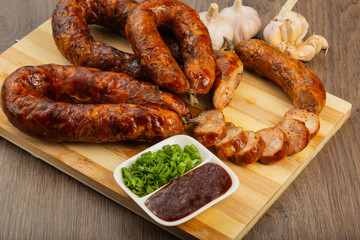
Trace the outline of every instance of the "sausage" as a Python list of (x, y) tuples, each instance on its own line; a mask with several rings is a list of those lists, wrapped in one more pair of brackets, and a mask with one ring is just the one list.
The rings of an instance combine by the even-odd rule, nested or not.
[(308, 129), (305, 125), (304, 123), (299, 120), (288, 118), (286, 118), (279, 123), (274, 127), (278, 128), (284, 132), (287, 136), (290, 142), (291, 146), (291, 151), (287, 155), (291, 155), (301, 151), (309, 144), (310, 140), (310, 134)]
[[(197, 94), (205, 94), (209, 92), (215, 80), (215, 56), (211, 44), (211, 40), (207, 29), (200, 19), (198, 14), (195, 10), (176, 0), (148, 0), (140, 3), (129, 13), (125, 28), (126, 36), (132, 47), (136, 56), (140, 57), (142, 66), (146, 69), (149, 76), (156, 84), (176, 93), (181, 94), (187, 93), (191, 87)], [(184, 64), (184, 73), (171, 55), (169, 50), (162, 40), (157, 28), (159, 26), (167, 26), (173, 30), (180, 43)]]
[(265, 143), (265, 148), (261, 157), (258, 161), (264, 164), (268, 164), (276, 162), (281, 160), (287, 156), (290, 153), (291, 149), (291, 144), (288, 138), (285, 133), (278, 128), (272, 127), (270, 128), (263, 129), (259, 131), (258, 132)]
[[(10, 74), (3, 82), (1, 94), (2, 108), (8, 119), (15, 127), (32, 136), (56, 142), (112, 142), (126, 140), (133, 140), (150, 141), (163, 139), (176, 134), (184, 132), (184, 126), (178, 115), (173, 111), (151, 106), (143, 106), (127, 103), (113, 103), (127, 99), (121, 94), (126, 91), (120, 87), (131, 87), (132, 83), (126, 83), (122, 86), (118, 82), (123, 74), (109, 73), (103, 73), (98, 70), (78, 67), (62, 67), (54, 65), (47, 65), (36, 67), (23, 67)], [(129, 98), (127, 102), (132, 102), (140, 96), (133, 99)], [(105, 99), (112, 103), (102, 103)], [(146, 83), (144, 92), (148, 92)], [(117, 98), (113, 93), (119, 93)], [(125, 82), (130, 81), (125, 78)]]
[[(119, 50), (101, 42), (94, 40), (87, 25), (94, 24), (101, 25), (109, 28), (115, 31), (121, 35), (125, 36), (125, 24), (129, 13), (138, 3), (133, 0), (101, 0), (97, 1), (83, 0), (60, 0), (56, 6), (52, 16), (52, 25), (53, 37), (56, 45), (65, 58), (75, 65), (92, 67), (107, 71), (122, 72), (137, 79), (146, 80), (151, 80), (142, 68), (140, 62), (135, 55), (125, 52)], [(163, 38), (165, 40), (176, 60), (181, 64), (182, 60), (179, 44), (169, 29), (159, 29)]]
[(173, 32), (170, 28), (164, 26), (158, 28), (160, 34), (164, 42), (167, 46), (171, 53), (171, 54), (174, 58), (180, 67), (183, 68), (184, 62), (181, 50), (180, 44), (178, 40)]
[(230, 51), (221, 51), (216, 54), (216, 77), (213, 88), (214, 89), (213, 94), (213, 104), (215, 108), (225, 108), (231, 102), (233, 94), (240, 83), (242, 78), (243, 72), (243, 65), (241, 61), (238, 56), (234, 53)]
[(108, 72), (92, 68), (68, 66), (64, 66), (53, 64), (38, 66), (29, 66), (23, 67), (17, 70), (17, 76), (27, 76), (24, 81), (26, 80), (26, 84), (35, 88), (39, 92), (55, 101), (74, 103), (98, 103), (96, 104), (110, 103), (114, 104), (121, 103), (128, 103), (146, 106), (155, 106), (174, 111), (181, 117), (189, 118), (190, 112), (184, 101), (179, 97), (173, 94), (159, 90), (157, 86), (151, 84), (146, 82), (140, 82), (122, 73)]
[[(138, 3), (132, 0), (118, 0), (114, 1), (108, 0), (92, 1), (78, 0), (60, 0), (57, 4), (52, 17), (53, 38), (59, 50), (69, 61), (75, 65), (92, 67), (108, 71), (122, 72), (131, 76), (137, 79), (146, 80), (153, 78), (141, 65), (139, 59), (132, 54), (126, 53), (105, 44), (97, 41), (91, 36), (88, 24), (99, 24), (110, 28), (124, 35), (126, 21), (129, 14)], [(204, 35), (201, 29), (192, 27), (200, 36), (195, 36), (194, 45), (198, 46), (199, 51), (196, 50), (192, 44), (182, 43), (183, 54), (180, 58), (179, 52), (180, 48), (177, 41), (174, 41), (167, 31), (161, 31), (163, 37), (165, 35), (166, 43), (170, 46), (171, 52), (175, 57), (181, 65), (184, 57), (186, 75), (191, 77), (188, 79), (195, 79), (193, 87), (199, 95), (204, 86), (211, 88), (215, 73), (215, 57), (210, 55), (210, 59), (206, 56), (213, 54), (212, 49), (209, 50), (206, 46), (206, 41), (210, 41), (206, 27)], [(184, 89), (180, 87), (183, 82), (185, 87), (189, 89), (189, 84), (184, 78), (182, 83), (176, 83), (174, 87), (169, 89), (177, 93), (185, 93)], [(205, 70), (198, 70), (199, 63), (195, 66), (196, 61), (200, 61)], [(156, 78), (154, 83), (163, 82), (163, 80), (156, 81)], [(199, 56), (193, 59), (193, 55)], [(204, 68), (204, 64), (210, 66)], [(171, 69), (167, 71), (173, 74)], [(149, 26), (146, 22), (144, 27)], [(192, 22), (193, 18), (188, 20)]]
[(261, 138), (259, 133), (251, 131), (245, 131), (244, 134), (247, 140), (247, 142), (245, 146), (239, 151), (230, 157), (230, 161), (237, 165), (247, 165), (255, 162), (259, 160), (262, 155), (265, 148), (265, 143), (263, 139)]
[(286, 118), (290, 118), (299, 120), (305, 123), (305, 125), (308, 129), (310, 134), (310, 138), (313, 138), (318, 132), (320, 128), (320, 121), (319, 116), (315, 114), (304, 109), (300, 109), (294, 108), (286, 112), (284, 117)]
[(290, 96), (296, 108), (304, 109), (319, 114), (325, 105), (326, 99), (326, 92), (323, 84), (316, 74), (300, 61), (293, 58), (277, 49), (264, 41), (257, 39), (253, 39), (239, 42), (235, 49), (245, 67), (252, 69), (261, 76), (265, 77), (277, 84)]
[(216, 142), (221, 140), (222, 139), (226, 136), (226, 125), (222, 111), (218, 109), (214, 109), (212, 110), (204, 111), (200, 113), (198, 117), (203, 120), (195, 127), (194, 132), (194, 138), (196, 139), (206, 147), (208, 147), (213, 146)]
[(226, 123), (226, 136), (222, 139), (219, 141), (215, 143), (215, 148), (217, 156), (221, 159), (226, 160), (244, 147), (247, 141), (247, 139), (242, 128), (243, 127), (237, 127), (232, 124), (230, 124)]
[(133, 0), (120, 0), (116, 1), (104, 0), (95, 1), (79, 0), (60, 0), (56, 6), (52, 16), (52, 28), (54, 41), (60, 52), (74, 65), (98, 68), (107, 71), (121, 72), (138, 79), (150, 80), (141, 67), (140, 61), (133, 55), (119, 50), (101, 42), (97, 41), (91, 36), (88, 24), (97, 24), (109, 27), (124, 35), (125, 24), (129, 11), (133, 9), (138, 3)]

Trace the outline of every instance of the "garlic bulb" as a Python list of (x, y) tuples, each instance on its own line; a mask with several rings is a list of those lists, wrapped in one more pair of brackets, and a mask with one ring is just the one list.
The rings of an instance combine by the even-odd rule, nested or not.
[(284, 45), (290, 46), (294, 46), (302, 40), (308, 31), (309, 25), (306, 19), (299, 13), (291, 11), (295, 4), (296, 4), (297, 0), (288, 0), (284, 5), (278, 15), (270, 21), (268, 25), (264, 29), (263, 33), (264, 39), (272, 45), (279, 48), (280, 50), (285, 51)]
[(306, 42), (295, 44), (297, 45), (289, 47), (286, 49), (286, 53), (290, 55), (292, 57), (296, 59), (298, 59), (302, 61), (309, 61), (317, 54), (323, 49), (327, 51), (329, 47), (327, 40), (323, 37), (319, 35), (314, 35), (310, 37), (305, 41)]
[(219, 13), (219, 8), (216, 3), (212, 3), (209, 8), (207, 12), (203, 12), (199, 13), (200, 18), (208, 30), (211, 38), (213, 50), (218, 51), (223, 48), (227, 45), (232, 45), (233, 35), (233, 30), (230, 22), (224, 17)]
[(250, 39), (256, 35), (260, 31), (262, 27), (262, 22), (260, 17), (257, 11), (253, 8), (246, 6), (242, 5), (242, 0), (235, 0), (233, 6), (222, 9), (220, 13), (224, 16), (231, 22), (233, 29), (234, 33), (233, 40), (234, 46), (241, 41)]

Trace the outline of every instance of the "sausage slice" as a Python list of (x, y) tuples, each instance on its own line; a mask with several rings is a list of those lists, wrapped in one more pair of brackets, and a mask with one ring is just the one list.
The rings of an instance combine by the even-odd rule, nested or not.
[(218, 157), (221, 159), (225, 160), (233, 155), (244, 147), (247, 141), (247, 139), (242, 128), (243, 127), (237, 127), (232, 124), (230, 124), (226, 123), (226, 128), (227, 132), (225, 137), (219, 141), (215, 143), (215, 149)]
[(290, 153), (291, 149), (291, 144), (288, 138), (284, 132), (278, 128), (272, 127), (270, 128), (263, 129), (259, 131), (258, 132), (264, 141), (266, 146), (265, 147), (263, 154), (259, 161), (260, 162), (264, 164), (268, 164), (276, 162), (281, 160), (287, 156)]
[(276, 125), (275, 127), (278, 128), (284, 132), (287, 136), (290, 142), (292, 147), (291, 150), (288, 155), (291, 155), (301, 151), (309, 144), (310, 138), (310, 134), (308, 129), (303, 122), (300, 121), (295, 119), (287, 118), (286, 118)]
[(313, 138), (318, 132), (320, 128), (320, 123), (319, 116), (315, 114), (304, 109), (302, 109), (294, 108), (285, 113), (285, 118), (290, 118), (299, 120), (305, 123), (305, 125), (308, 129), (310, 133), (310, 138)]
[(230, 157), (230, 162), (231, 160), (234, 164), (241, 165), (246, 165), (257, 161), (261, 157), (263, 152), (265, 148), (265, 143), (263, 139), (261, 138), (259, 133), (251, 131), (245, 131), (244, 133), (247, 139), (247, 142), (245, 146), (239, 151)]
[(213, 104), (215, 108), (225, 108), (231, 102), (233, 94), (239, 85), (241, 81), (243, 73), (243, 65), (241, 61), (238, 56), (234, 53), (230, 51), (221, 51), (216, 54), (217, 59), (216, 60), (216, 78), (214, 83), (213, 100)]
[(199, 114), (199, 118), (203, 120), (196, 126), (194, 130), (194, 135), (195, 139), (196, 139), (206, 147), (208, 147), (213, 146), (216, 142), (221, 140), (222, 139), (226, 136), (226, 125), (222, 111), (217, 109), (212, 110), (204, 111)]

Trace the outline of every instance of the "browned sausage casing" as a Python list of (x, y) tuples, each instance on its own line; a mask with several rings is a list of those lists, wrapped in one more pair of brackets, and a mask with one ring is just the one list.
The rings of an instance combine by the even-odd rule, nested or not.
[[(102, 104), (103, 100), (116, 102), (126, 99), (128, 94), (121, 96), (123, 90), (115, 78), (124, 74), (102, 73), (96, 69), (91, 70), (78, 67), (62, 67), (54, 65), (47, 65), (38, 67), (22, 67), (7, 77), (4, 81), (1, 92), (2, 102), (2, 108), (9, 120), (13, 125), (29, 135), (56, 142), (68, 141), (97, 142), (111, 142), (125, 140), (138, 140), (149, 141), (161, 139), (183, 132), (184, 127), (179, 117), (175, 112), (156, 107), (122, 103), (118, 104)], [(131, 88), (131, 83), (122, 86)], [(79, 103), (71, 103), (65, 101), (74, 101)], [(131, 103), (135, 99), (128, 99)], [(83, 102), (88, 104), (78, 104)], [(114, 81), (111, 76), (115, 77)]]
[(52, 17), (52, 27), (54, 40), (60, 52), (72, 63), (77, 65), (97, 68), (108, 71), (122, 72), (138, 79), (149, 79), (142, 69), (139, 61), (136, 56), (121, 51), (108, 45), (95, 40), (91, 35), (88, 24), (97, 24), (109, 27), (124, 35), (125, 24), (129, 11), (133, 9), (138, 3), (132, 0), (119, 0), (115, 1), (105, 0), (92, 1), (86, 0), (60, 0), (57, 4)]
[(216, 54), (216, 77), (213, 88), (214, 88), (213, 97), (213, 104), (215, 108), (225, 108), (231, 102), (233, 94), (240, 83), (242, 78), (243, 72), (243, 65), (241, 61), (238, 56), (234, 53), (230, 51), (221, 51)]
[[(150, 0), (139, 3), (129, 14), (125, 28), (127, 38), (132, 46), (134, 52), (141, 60), (141, 64), (145, 68), (150, 77), (156, 84), (176, 93), (183, 94), (188, 92), (190, 87), (196, 91), (196, 94), (204, 94), (208, 93), (212, 86), (215, 79), (215, 55), (212, 49), (210, 36), (206, 28), (200, 19), (197, 12), (191, 8), (180, 2), (175, 0)], [(166, 26), (172, 29), (180, 42), (184, 63), (184, 73), (183, 73), (163, 41), (157, 29), (160, 26)]]
[(280, 51), (266, 42), (256, 39), (253, 39), (240, 42), (235, 49), (236, 52), (245, 66), (250, 68), (260, 75), (265, 77), (279, 85), (291, 98), (295, 107), (303, 109), (319, 114), (325, 105), (326, 99), (326, 92), (323, 84), (315, 73), (309, 69), (306, 65), (299, 61)]

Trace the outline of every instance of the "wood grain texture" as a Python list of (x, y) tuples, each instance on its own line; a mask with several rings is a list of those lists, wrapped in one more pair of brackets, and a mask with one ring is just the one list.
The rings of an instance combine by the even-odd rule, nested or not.
[[(245, 237), (250, 239), (307, 238), (326, 238), (330, 239), (359, 237), (359, 215), (355, 213), (359, 206), (359, 146), (356, 141), (359, 137), (359, 86), (357, 78), (359, 74), (356, 64), (360, 54), (348, 41), (349, 37), (355, 43), (359, 43), (358, 20), (359, 3), (328, 1), (323, 15), (315, 12), (324, 2), (308, 3), (302, 2), (297, 5), (296, 9), (305, 14), (310, 23), (318, 21), (310, 26), (318, 27), (317, 33), (327, 36), (331, 46), (331, 50), (326, 57), (319, 55), (308, 65), (315, 70), (324, 82), (328, 92), (345, 99), (353, 104), (352, 116), (310, 164)], [(65, 238), (116, 239), (172, 239), (173, 236), (137, 216), (76, 181), (30, 155), (6, 141), (2, 139), (1, 146), (0, 190), (2, 194), (1, 198), (0, 236), (5, 239), (14, 238), (18, 239), (29, 238)], [(39, 1), (35, 7), (22, 7), (10, 9), (20, 20), (32, 18), (36, 19), (42, 14), (34, 14), (40, 8), (44, 3)], [(266, 3), (255, 1), (244, 4), (252, 5), (258, 9), (264, 20), (271, 18), (270, 9), (280, 9), (281, 2), (277, 1)], [(210, 2), (206, 1), (195, 1), (193, 6), (198, 10), (205, 10)], [(32, 29), (50, 16), (48, 12), (43, 14), (44, 18), (39, 22)], [(7, 21), (17, 29), (16, 21)], [(211, 216), (217, 216), (216, 209), (211, 212)], [(32, 14), (22, 10), (32, 8)], [(24, 4), (20, 1), (13, 1), (19, 5)], [(231, 225), (227, 231), (231, 234)], [(30, 5), (38, 1), (30, 1)], [(24, 24), (29, 26), (29, 20)], [(14, 59), (15, 62), (23, 59)], [(337, 17), (341, 20), (339, 25)], [(185, 227), (192, 229), (191, 225)]]

